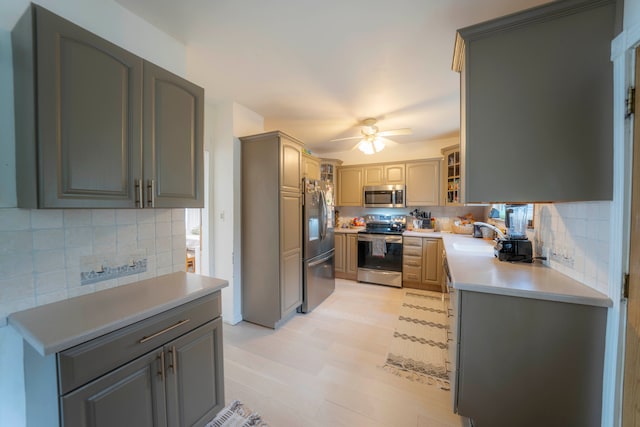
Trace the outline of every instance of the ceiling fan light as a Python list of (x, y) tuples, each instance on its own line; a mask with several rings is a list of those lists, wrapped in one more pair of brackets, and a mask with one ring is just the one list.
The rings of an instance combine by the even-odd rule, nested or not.
[(375, 138), (373, 142), (373, 147), (375, 151), (376, 152), (380, 152), (385, 147), (385, 143), (379, 138)]
[(371, 141), (364, 139), (362, 140), (361, 140), (358, 146), (359, 149), (365, 154), (369, 155), (374, 154), (374, 147)]

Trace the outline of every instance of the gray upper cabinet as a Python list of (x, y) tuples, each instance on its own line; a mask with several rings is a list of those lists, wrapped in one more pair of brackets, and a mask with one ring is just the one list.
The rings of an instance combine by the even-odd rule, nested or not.
[(612, 200), (612, 128), (612, 64), (610, 60), (610, 44), (614, 36), (615, 4), (613, 0), (563, 0), (458, 30), (453, 68), (461, 73), (461, 177), (464, 187), (464, 202), (508, 202)]
[(146, 177), (146, 195), (151, 194), (151, 199), (147, 196), (147, 205), (164, 208), (175, 207), (185, 207), (194, 208), (203, 207), (203, 141), (204, 93), (203, 89), (149, 62), (144, 62), (144, 169)]
[(157, 207), (203, 207), (203, 163), (203, 89), (149, 63), (127, 51), (36, 5), (31, 5), (12, 32), (16, 123), (16, 157), (18, 206), (26, 208), (112, 208)]

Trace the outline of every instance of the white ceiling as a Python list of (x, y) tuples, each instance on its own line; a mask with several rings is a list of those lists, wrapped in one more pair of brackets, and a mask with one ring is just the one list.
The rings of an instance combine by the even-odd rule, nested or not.
[(266, 130), (281, 130), (304, 141), (307, 147), (318, 153), (350, 150), (357, 141), (328, 142), (336, 138), (359, 135), (358, 121), (368, 117), (377, 117), (380, 130), (411, 128), (413, 135), (392, 137), (397, 144), (439, 139), (457, 134), (459, 127), (459, 75), (450, 69), (456, 29), (548, 2), (544, 0), (362, 0), (115, 0), (128, 9), (186, 44), (189, 75), (205, 88), (208, 100), (235, 100), (264, 117)]

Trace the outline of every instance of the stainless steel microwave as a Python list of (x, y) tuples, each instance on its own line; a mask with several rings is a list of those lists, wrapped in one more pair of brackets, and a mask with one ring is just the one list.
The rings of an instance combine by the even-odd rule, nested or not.
[(364, 207), (375, 207), (398, 208), (402, 208), (406, 207), (405, 194), (405, 185), (384, 185), (382, 186), (364, 186)]

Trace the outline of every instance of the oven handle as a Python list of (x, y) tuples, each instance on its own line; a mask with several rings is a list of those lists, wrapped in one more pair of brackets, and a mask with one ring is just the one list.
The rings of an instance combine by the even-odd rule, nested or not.
[(385, 242), (388, 243), (402, 243), (402, 237), (400, 236), (378, 235), (372, 234), (374, 235), (368, 234), (358, 234), (358, 241), (361, 241), (370, 242), (381, 237), (384, 237)]

